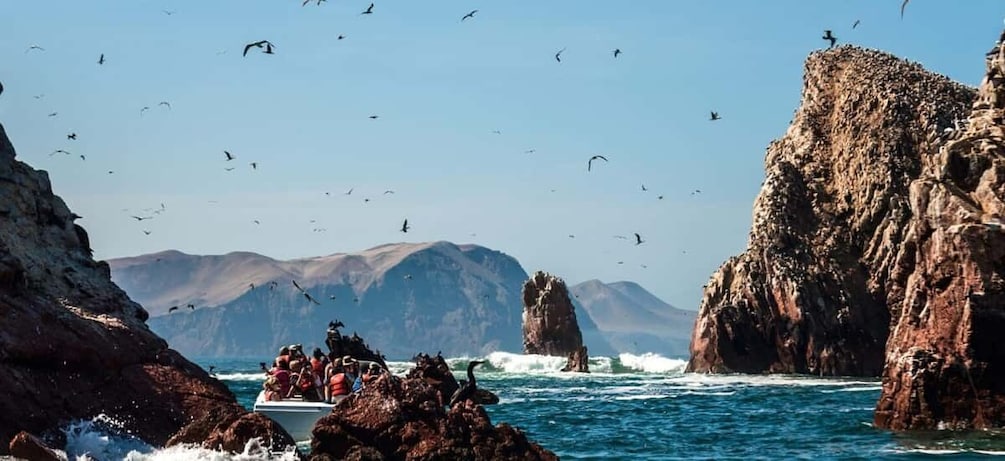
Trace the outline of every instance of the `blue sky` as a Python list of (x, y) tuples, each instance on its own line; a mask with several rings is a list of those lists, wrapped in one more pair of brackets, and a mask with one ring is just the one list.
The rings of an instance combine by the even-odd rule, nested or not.
[[(885, 50), (975, 87), (983, 75), (983, 56), (1002, 32), (1005, 3), (995, 0), (952, 2), (913, 0), (900, 20), (900, 0), (758, 1), (377, 1), (372, 15), (360, 15), (370, 1), (334, 0), (302, 7), (298, 0), (94, 1), (4, 1), (4, 26), (0, 34), (0, 117), (23, 162), (48, 171), (55, 190), (82, 219), (98, 259), (172, 249), (206, 255), (246, 249), (281, 259), (357, 251), (388, 242), (445, 240), (483, 245), (515, 256), (529, 272), (542, 268), (571, 282), (633, 280), (679, 308), (696, 309), (704, 282), (723, 261), (745, 249), (753, 202), (762, 181), (765, 147), (784, 132), (799, 101), (803, 63), (808, 54), (825, 46), (821, 31), (831, 28), (840, 42)], [(275, 43), (275, 55), (241, 54), (245, 43), (265, 39)], [(130, 215), (148, 215), (163, 202), (166, 210), (150, 220), (137, 222)], [(636, 232), (646, 240), (641, 246), (613, 237)], [(586, 171), (587, 159), (596, 153), (611, 160)], [(406, 217), (413, 228), (406, 234), (397, 231)], [(721, 121), (707, 121), (710, 109), (721, 113)], [(473, 8), (480, 11), (464, 23), (459, 19)], [(552, 56), (565, 47), (560, 64)], [(224, 149), (238, 158), (227, 163)], [(46, 49), (26, 51), (34, 43)]]

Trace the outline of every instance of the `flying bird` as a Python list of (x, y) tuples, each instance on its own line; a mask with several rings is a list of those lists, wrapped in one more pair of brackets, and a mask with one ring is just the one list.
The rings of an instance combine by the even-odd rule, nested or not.
[(253, 223), (260, 225), (260, 221), (256, 219), (257, 220), (253, 220)]
[(272, 50), (274, 45), (267, 40), (261, 40), (259, 41), (250, 43), (245, 45), (242, 57), (243, 56), (246, 56), (251, 47), (255, 47), (260, 48), (265, 47), (264, 54), (274, 54)]
[(226, 157), (226, 161), (230, 161), (235, 159), (236, 157), (230, 153), (228, 153), (230, 152), (225, 150), (223, 151)]
[(901, 5), (900, 10), (901, 15), (901, 19), (903, 19), (905, 9), (910, 0), (904, 0)]
[(469, 18), (473, 18), (474, 16), (479, 10), (475, 9), (463, 16), (461, 20), (462, 22), (467, 19)]
[(588, 161), (588, 171), (591, 171), (592, 167), (592, 163), (593, 161), (598, 159), (602, 160), (606, 162), (608, 161), (604, 156), (600, 155), (593, 155)]
[(162, 10), (163, 13), (169, 16), (174, 14), (177, 11), (174, 11)]
[(145, 106), (140, 109), (140, 115), (142, 116), (144, 112), (150, 109), (148, 106)]
[(53, 112), (48, 114), (48, 117), (54, 117), (58, 115), (58, 112)]
[(836, 37), (832, 35), (832, 31), (830, 30), (825, 30), (824, 32), (824, 36), (820, 37), (824, 40), (829, 40), (830, 44), (829, 48), (835, 46), (837, 38)]
[(536, 149), (530, 149), (523, 152), (526, 154), (531, 154), (536, 152)]
[(860, 24), (860, 20), (856, 20), (853, 24), (852, 29), (854, 29)]
[(345, 191), (344, 195), (351, 195), (352, 191), (355, 189), (351, 188), (346, 192)]
[(173, 306), (168, 309), (168, 313), (174, 312), (175, 311), (179, 309), (179, 306), (175, 305), (177, 306)]
[(70, 140), (76, 140), (77, 138), (77, 137), (76, 133), (71, 132), (71, 133), (67, 135), (67, 139)]
[(301, 287), (296, 280), (291, 280), (293, 285), (301, 292), (305, 292), (304, 288)]
[(494, 134), (501, 135), (501, 131), (499, 130), (493, 130), (492, 133)]
[(556, 60), (556, 61), (561, 62), (560, 55), (564, 52), (566, 48), (563, 48), (557, 52), (554, 56)]
[(396, 191), (390, 190), (385, 190), (383, 194), (394, 194), (395, 192)]
[(613, 50), (613, 55), (616, 59), (622, 52), (621, 50), (616, 48), (617, 49)]
[(710, 114), (710, 121), (714, 121), (722, 119), (721, 118), (721, 116), (715, 111), (711, 111)]
[(170, 110), (171, 108), (171, 104), (166, 101), (162, 101), (158, 103), (158, 106), (165, 106)]
[(345, 35), (341, 34), (340, 33), (337, 37), (337, 40), (343, 40), (345, 37)]
[(257, 162), (251, 162), (250, 165), (254, 170), (257, 170)]
[(62, 153), (68, 155), (73, 155), (69, 152), (61, 149), (57, 150), (56, 150), (50, 154), (50, 156), (54, 155), (57, 153)]
[(408, 224), (408, 220), (406, 219), (405, 219), (401, 228), (400, 231), (404, 233), (407, 233), (410, 227)]
[(304, 296), (308, 301), (317, 305), (318, 305), (322, 304), (319, 302), (308, 293), (305, 291), (303, 294)]
[(32, 44), (26, 49), (25, 53), (27, 53), (32, 50), (46, 51), (45, 50), (45, 49), (40, 46), (36, 45), (37, 44)]
[(644, 191), (648, 191), (648, 190), (644, 184), (641, 184), (641, 190)]
[(236, 168), (234, 167), (229, 167), (225, 168), (225, 171), (232, 171)]
[(379, 116), (377, 115), (370, 115), (368, 118), (375, 120), (379, 118)]
[(99, 58), (98, 62), (96, 62), (100, 65), (103, 65), (105, 61), (104, 54), (102, 53)]
[(372, 14), (373, 13), (374, 3), (371, 3), (367, 9), (361, 13), (361, 15), (370, 14)]
[(636, 245), (639, 245), (644, 242), (644, 241), (638, 233), (634, 233), (634, 235), (636, 239)]
[(143, 233), (146, 235), (150, 235), (151, 233), (151, 231), (147, 230), (143, 230)]

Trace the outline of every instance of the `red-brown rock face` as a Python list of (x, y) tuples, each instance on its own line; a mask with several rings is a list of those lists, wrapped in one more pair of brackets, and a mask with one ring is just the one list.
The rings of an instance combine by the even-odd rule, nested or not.
[(533, 354), (568, 357), (569, 363), (564, 371), (588, 372), (586, 350), (583, 346), (581, 332), (577, 321), (574, 307), (569, 297), (565, 282), (561, 279), (537, 270), (524, 285), (522, 292), (524, 305), (523, 316), (523, 333), (524, 353)]
[(890, 330), (890, 319), (900, 319), (899, 306), (914, 290), (911, 278), (916, 269), (916, 248), (907, 246), (918, 229), (912, 227), (914, 197), (925, 188), (911, 183), (926, 171), (932, 170), (937, 160), (934, 154), (948, 140), (943, 130), (965, 115), (974, 97), (974, 91), (889, 54), (852, 47), (841, 47), (812, 54), (806, 61), (802, 102), (785, 136), (769, 145), (766, 157), (766, 179), (755, 202), (748, 251), (723, 263), (705, 288), (691, 344), (689, 371), (878, 376), (883, 369), (885, 344)]
[(1005, 51), (999, 42), (987, 57), (987, 73), (964, 129), (952, 132), (950, 141), (935, 151), (919, 177), (910, 186), (909, 203), (911, 219), (905, 229), (905, 239), (897, 250), (906, 272), (897, 280), (903, 287), (903, 297), (894, 307), (895, 326), (887, 344), (882, 394), (875, 413), (875, 425), (892, 429), (975, 428), (1001, 428), (1005, 423), (1005, 319), (1005, 197)]
[(280, 447), (293, 442), (287, 433), (268, 419), (243, 411), (227, 387), (172, 350), (145, 326), (146, 312), (110, 281), (108, 265), (92, 260), (86, 232), (72, 221), (77, 218), (52, 191), (47, 175), (15, 160), (14, 149), (0, 125), (0, 319), (0, 388), (5, 392), (0, 404), (0, 450), (6, 451), (9, 442), (21, 429), (37, 435), (75, 419), (88, 419), (103, 413), (123, 422), (127, 429), (150, 444), (221, 442), (224, 449), (241, 451), (248, 437), (259, 437)]
[(555, 455), (527, 439), (524, 433), (504, 423), (493, 426), (482, 406), (469, 400), (446, 411), (437, 384), (454, 380), (447, 369), (445, 374), (442, 359), (420, 356), (417, 368), (409, 372), (410, 379), (385, 374), (362, 390), (339, 403), (330, 415), (319, 420), (313, 431), (311, 448), (313, 460), (356, 459), (385, 460), (558, 460)]

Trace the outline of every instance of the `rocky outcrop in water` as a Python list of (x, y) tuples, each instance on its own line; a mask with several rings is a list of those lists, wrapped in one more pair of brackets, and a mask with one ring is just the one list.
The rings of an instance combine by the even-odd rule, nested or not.
[[(21, 430), (40, 435), (73, 420), (89, 419), (103, 413), (121, 422), (127, 431), (153, 445), (213, 441), (239, 423), (242, 437), (259, 437), (280, 447), (294, 442), (282, 428), (261, 415), (246, 413), (226, 386), (168, 347), (167, 343), (146, 328), (147, 312), (110, 281), (109, 265), (92, 260), (86, 232), (73, 221), (78, 218), (52, 190), (47, 175), (16, 160), (14, 149), (0, 125), (0, 318), (0, 388), (5, 392), (0, 407), (0, 451), (8, 451), (8, 442)], [(246, 440), (225, 439), (222, 449), (242, 451)]]
[(756, 200), (747, 251), (726, 261), (712, 276), (704, 291), (692, 340), (688, 371), (877, 376), (883, 371), (885, 346), (891, 322), (900, 318), (900, 305), (913, 294), (919, 259), (915, 253), (914, 202), (920, 191), (915, 179), (937, 166), (936, 151), (950, 139), (945, 131), (966, 115), (975, 91), (886, 53), (849, 46), (813, 53), (806, 61), (802, 102), (785, 136), (769, 145), (765, 161), (767, 177)]
[(446, 376), (442, 360), (423, 355), (416, 368), (409, 372), (409, 376), (422, 376), (427, 378), (412, 377), (400, 378), (386, 373), (362, 390), (339, 403), (330, 415), (322, 418), (314, 428), (311, 446), (312, 460), (440, 460), (453, 459), (478, 460), (558, 460), (555, 455), (537, 444), (529, 441), (523, 432), (504, 423), (493, 426), (483, 407), (470, 401), (455, 405), (446, 411), (440, 389), (429, 379)]
[(894, 429), (989, 429), (1005, 427), (1005, 343), (1000, 338), (1005, 329), (1005, 151), (1005, 50), (1002, 46), (1005, 33), (986, 58), (987, 72), (964, 128), (952, 131), (948, 142), (931, 151), (918, 178), (910, 184), (907, 203), (911, 217), (904, 230), (904, 240), (896, 250), (905, 272), (895, 280), (903, 294), (893, 306), (895, 326), (887, 343), (882, 392), (875, 414), (876, 426)]
[(565, 282), (560, 278), (537, 270), (525, 283), (522, 290), (523, 304), (523, 335), (524, 353), (531, 354), (568, 357), (569, 363), (564, 371), (588, 372), (586, 350), (583, 346), (582, 335), (578, 324), (574, 307), (570, 299)]
[[(407, 373), (406, 378), (423, 380), (437, 389), (439, 400), (444, 405), (448, 404), (451, 398), (461, 385), (454, 376), (445, 360), (441, 355), (433, 356), (426, 354), (418, 354), (414, 359), (417, 365)], [(474, 403), (485, 405), (498, 403), (500, 398), (488, 389), (477, 387), (472, 399)]]

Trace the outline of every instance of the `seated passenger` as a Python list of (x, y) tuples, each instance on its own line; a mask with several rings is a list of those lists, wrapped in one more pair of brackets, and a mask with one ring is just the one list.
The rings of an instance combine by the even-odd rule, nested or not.
[(368, 371), (362, 378), (362, 382), (364, 386), (368, 385), (372, 382), (376, 380), (376, 378), (380, 376), (382, 370), (379, 364), (375, 362), (371, 362)]
[(294, 384), (298, 392), (299, 391), (305, 401), (320, 401), (321, 397), (315, 385), (315, 376), (311, 368), (306, 366), (301, 369)]
[(339, 372), (332, 375), (329, 381), (329, 385), (326, 389), (326, 401), (329, 403), (334, 403), (334, 397), (348, 395), (350, 392), (350, 384), (347, 380), (347, 375), (343, 372)]
[(262, 385), (265, 391), (265, 401), (278, 401), (282, 400), (282, 395), (280, 391), (281, 390), (278, 379), (274, 376), (269, 376)]
[(277, 367), (270, 371), (271, 376), (276, 378), (279, 384), (281, 395), (285, 397), (290, 395), (291, 391), (291, 375), (288, 362), (284, 361), (278, 361)]

